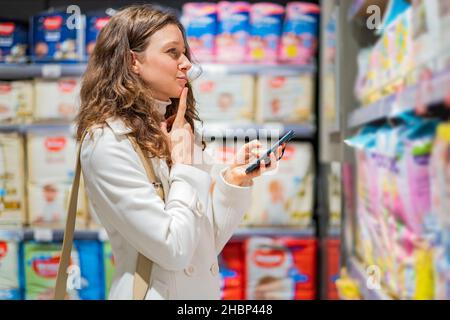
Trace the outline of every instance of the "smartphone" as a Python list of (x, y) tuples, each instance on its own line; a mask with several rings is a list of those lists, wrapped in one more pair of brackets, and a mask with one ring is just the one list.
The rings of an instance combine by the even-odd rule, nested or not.
[(278, 147), (284, 143), (286, 143), (292, 139), (294, 135), (294, 130), (290, 130), (274, 144), (273, 144), (271, 148), (266, 151), (263, 156), (258, 159), (247, 167), (245, 172), (248, 174), (259, 168), (261, 160), (264, 160), (266, 167), (270, 165), (271, 160), (270, 159), (270, 153), (275, 152)]

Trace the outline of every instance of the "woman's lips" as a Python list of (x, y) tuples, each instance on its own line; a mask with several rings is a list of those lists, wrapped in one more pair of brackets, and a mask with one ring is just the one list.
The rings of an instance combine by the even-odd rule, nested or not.
[(177, 77), (177, 80), (178, 82), (183, 84), (184, 86), (187, 82), (187, 79), (184, 77)]

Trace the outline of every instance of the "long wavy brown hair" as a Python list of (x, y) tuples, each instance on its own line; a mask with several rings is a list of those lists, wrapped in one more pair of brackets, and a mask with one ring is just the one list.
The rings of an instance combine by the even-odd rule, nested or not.
[[(184, 29), (174, 13), (168, 10), (149, 5), (134, 5), (121, 10), (115, 14), (101, 31), (98, 37), (95, 48), (88, 63), (87, 68), (82, 80), (80, 95), (80, 110), (77, 116), (77, 141), (81, 140), (84, 132), (95, 125), (105, 126), (107, 118), (120, 118), (132, 129), (132, 133), (143, 150), (148, 152), (149, 156), (165, 159), (170, 167), (172, 163), (168, 143), (160, 127), (160, 117), (154, 105), (151, 94), (151, 88), (137, 75), (131, 70), (132, 60), (131, 52), (142, 53), (147, 48), (151, 37), (155, 32), (170, 24), (177, 25), (183, 35), (187, 59), (192, 60)], [(184, 117), (194, 132), (194, 121), (200, 121), (195, 105), (195, 101), (190, 84), (188, 83), (187, 109)], [(166, 119), (177, 112), (179, 99), (171, 98), (172, 103), (166, 108)]]

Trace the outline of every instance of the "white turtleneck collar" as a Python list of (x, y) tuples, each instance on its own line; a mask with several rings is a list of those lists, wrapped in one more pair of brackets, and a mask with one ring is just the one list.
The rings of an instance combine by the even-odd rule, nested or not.
[(164, 101), (156, 99), (153, 98), (154, 104), (158, 113), (162, 116), (164, 116), (165, 115), (167, 106), (169, 106), (172, 102), (170, 99), (166, 101)]

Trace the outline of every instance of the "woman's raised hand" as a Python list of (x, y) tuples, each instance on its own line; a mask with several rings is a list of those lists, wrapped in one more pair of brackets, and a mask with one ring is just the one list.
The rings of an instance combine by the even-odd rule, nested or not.
[(182, 91), (179, 101), (178, 109), (172, 124), (171, 127), (169, 119), (161, 123), (161, 129), (165, 135), (169, 142), (169, 146), (171, 153), (172, 160), (174, 164), (178, 163), (191, 165), (193, 156), (194, 137), (191, 126), (187, 122), (185, 119), (185, 114), (187, 107), (186, 99), (187, 100), (188, 87), (185, 87)]

